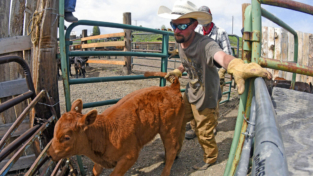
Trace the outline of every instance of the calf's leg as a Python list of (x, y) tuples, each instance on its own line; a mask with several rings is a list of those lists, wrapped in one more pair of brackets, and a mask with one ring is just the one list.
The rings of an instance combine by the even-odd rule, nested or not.
[(163, 142), (165, 150), (165, 166), (162, 172), (161, 176), (169, 176), (170, 174), (171, 168), (178, 153), (181, 148), (180, 140), (180, 136), (182, 123), (183, 118), (182, 120), (181, 114), (180, 116), (176, 117), (176, 119), (181, 119), (175, 123), (174, 121), (173, 124), (175, 124), (171, 127), (168, 127), (169, 130), (165, 130), (165, 128), (161, 128), (160, 133), (161, 138)]
[(95, 163), (92, 171), (93, 172), (93, 176), (99, 176), (101, 173), (103, 169), (104, 168), (100, 165)]
[[(124, 155), (121, 160), (118, 161), (116, 166), (113, 171), (110, 175), (111, 176), (124, 176), (125, 173), (133, 166), (137, 159), (139, 154), (139, 151), (134, 151), (133, 150), (132, 155)], [(135, 156), (133, 155), (134, 153), (135, 155)]]

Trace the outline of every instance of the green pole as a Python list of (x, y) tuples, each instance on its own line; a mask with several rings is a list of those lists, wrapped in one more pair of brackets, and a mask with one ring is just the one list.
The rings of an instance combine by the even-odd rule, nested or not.
[(256, 0), (252, 0), (252, 26), (253, 38), (257, 39), (252, 41), (252, 50), (251, 61), (254, 62), (258, 63), (258, 59), (261, 55), (261, 46), (260, 42), (262, 38), (262, 34), (261, 13), (261, 4)]
[[(61, 64), (62, 74), (64, 90), (65, 99), (66, 109), (68, 111), (70, 111), (71, 106), (70, 93), (69, 79), (68, 70), (67, 55), (65, 45), (64, 26), (64, 0), (59, 0), (59, 17), (60, 15), (59, 22), (59, 42), (60, 48)], [(77, 163), (78, 161), (80, 171), (83, 176), (85, 176), (85, 172), (83, 166), (81, 156), (78, 156), (77, 154)]]
[[(224, 176), (229, 176), (229, 175), (231, 171), (232, 164), (234, 160), (236, 151), (238, 144), (241, 132), (243, 120), (243, 115), (245, 114), (245, 110), (248, 93), (249, 85), (249, 81), (248, 79), (245, 83), (245, 89), (244, 93), (240, 96), (240, 100), (239, 105), (238, 112), (235, 129), (230, 151), (228, 158), (228, 159), (224, 173)], [(245, 15), (244, 28), (245, 32), (250, 32), (252, 31), (252, 27), (251, 22), (252, 22), (251, 9), (251, 5), (247, 7), (244, 14)], [(251, 50), (251, 47), (247, 47), (250, 46), (250, 41), (244, 41), (244, 45), (245, 44), (247, 45), (245, 49), (244, 47), (245, 53), (247, 50), (248, 54)]]
[(64, 90), (65, 100), (66, 107), (66, 111), (70, 111), (71, 106), (70, 93), (69, 79), (68, 70), (68, 66), (66, 58), (65, 42), (64, 31), (64, 0), (59, 0), (59, 40), (59, 44), (61, 60), (61, 67)]
[[(262, 8), (261, 9), (262, 16), (263, 16), (268, 19), (280, 26), (282, 27), (294, 35), (294, 62), (297, 63), (298, 57), (298, 37), (297, 32), (292, 29), (292, 28), (282, 21), (269, 12)], [(293, 90), (294, 89), (296, 77), (296, 73), (293, 73), (291, 86)]]
[[(167, 63), (168, 49), (169, 35), (167, 34), (163, 34), (162, 45), (162, 54), (165, 54), (166, 56), (161, 58), (161, 72), (167, 72)], [(166, 79), (162, 78), (160, 78), (160, 86), (162, 87), (166, 85)]]
[(240, 96), (240, 100), (239, 105), (238, 112), (235, 129), (234, 136), (232, 142), (230, 151), (224, 174), (224, 176), (231, 176), (228, 174), (230, 174), (232, 163), (234, 159), (236, 150), (238, 143), (242, 126), (243, 120), (243, 116), (245, 113), (245, 109), (247, 98), (249, 86), (249, 81), (248, 79), (245, 83), (245, 90), (243, 94), (241, 95)]

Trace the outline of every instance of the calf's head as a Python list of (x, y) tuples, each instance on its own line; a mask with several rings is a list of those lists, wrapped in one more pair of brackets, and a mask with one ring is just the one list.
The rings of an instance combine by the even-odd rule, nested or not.
[(84, 154), (84, 152), (88, 146), (88, 139), (84, 131), (88, 129), (89, 125), (91, 125), (95, 120), (97, 116), (97, 110), (92, 110), (83, 116), (82, 112), (83, 104), (81, 99), (77, 99), (73, 104), (70, 111), (62, 115), (55, 125), (54, 134), (51, 145), (47, 152), (49, 156), (51, 156), (52, 160), (57, 161), (63, 158), (69, 157), (75, 155)]

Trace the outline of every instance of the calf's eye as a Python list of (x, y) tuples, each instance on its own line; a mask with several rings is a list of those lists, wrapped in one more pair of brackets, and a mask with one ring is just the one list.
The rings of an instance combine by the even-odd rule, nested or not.
[(70, 138), (69, 136), (65, 136), (64, 139), (65, 140), (67, 141), (71, 139)]

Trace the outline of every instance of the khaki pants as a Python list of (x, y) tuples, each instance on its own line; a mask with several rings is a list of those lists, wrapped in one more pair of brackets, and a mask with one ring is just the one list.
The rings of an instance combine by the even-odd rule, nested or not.
[(218, 104), (216, 108), (211, 109), (207, 108), (200, 112), (197, 110), (195, 105), (189, 103), (189, 102), (186, 95), (184, 93), (183, 100), (184, 98), (185, 114), (181, 130), (181, 134), (180, 141), (181, 147), (185, 137), (185, 133), (186, 129), (185, 130), (186, 123), (192, 120), (196, 121), (195, 122), (195, 131), (197, 135), (198, 139), (199, 142), (204, 152), (204, 162), (211, 164), (215, 162), (216, 162), (218, 154), (218, 150), (213, 131), (217, 124), (217, 118), (219, 115), (218, 106)]
[[(223, 89), (225, 80), (224, 79), (220, 79), (220, 83), (221, 93), (223, 93)], [(196, 127), (196, 123), (195, 120), (191, 120), (190, 123), (191, 128), (192, 128), (194, 131)], [(219, 109), (217, 105), (217, 111), (218, 113), (217, 118), (219, 118)], [(220, 102), (222, 98), (218, 100), (218, 104)]]

